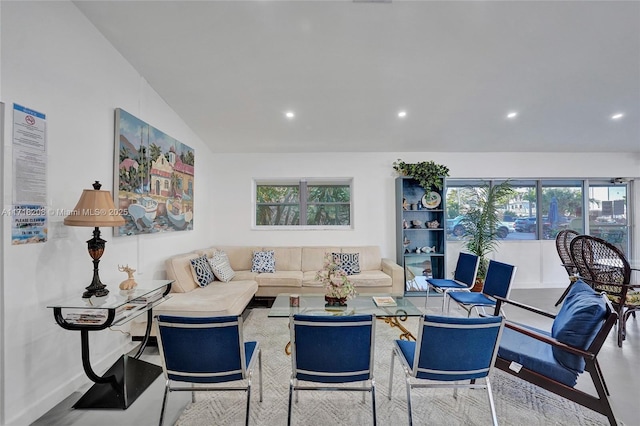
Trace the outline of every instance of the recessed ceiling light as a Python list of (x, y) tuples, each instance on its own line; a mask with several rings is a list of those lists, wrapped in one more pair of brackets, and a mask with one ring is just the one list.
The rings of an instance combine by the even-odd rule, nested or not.
[(611, 116), (612, 121), (613, 120), (618, 120), (624, 117), (624, 114), (622, 113), (617, 113)]
[(286, 118), (291, 119), (295, 118), (295, 113), (291, 111), (289, 111), (285, 112), (285, 114)]
[(510, 112), (507, 114), (507, 118), (512, 119), (516, 117), (517, 117), (518, 113), (516, 112)]
[(404, 111), (399, 111), (397, 115), (398, 115), (399, 118), (405, 118), (407, 116), (407, 112), (403, 110)]

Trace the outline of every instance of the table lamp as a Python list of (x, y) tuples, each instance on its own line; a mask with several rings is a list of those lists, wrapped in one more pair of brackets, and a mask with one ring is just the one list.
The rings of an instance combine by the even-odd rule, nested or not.
[(85, 189), (71, 214), (64, 219), (64, 225), (71, 226), (94, 227), (93, 238), (87, 241), (89, 254), (93, 260), (93, 279), (91, 283), (83, 294), (82, 298), (89, 298), (93, 296), (99, 297), (106, 296), (109, 292), (101, 281), (98, 272), (98, 265), (101, 257), (104, 251), (106, 241), (100, 238), (100, 231), (99, 227), (117, 227), (125, 224), (125, 220), (118, 212), (114, 205), (111, 193), (107, 191), (100, 190), (101, 184), (97, 180), (93, 185), (93, 190)]

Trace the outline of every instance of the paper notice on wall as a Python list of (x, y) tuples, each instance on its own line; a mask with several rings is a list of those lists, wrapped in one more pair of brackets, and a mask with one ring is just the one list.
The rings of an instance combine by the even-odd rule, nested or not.
[(28, 204), (47, 205), (47, 161), (46, 118), (45, 114), (14, 104), (13, 123), (13, 139), (12, 143), (13, 161), (13, 204)]
[(47, 210), (45, 205), (14, 205), (10, 213), (12, 220), (12, 244), (17, 245), (47, 242)]

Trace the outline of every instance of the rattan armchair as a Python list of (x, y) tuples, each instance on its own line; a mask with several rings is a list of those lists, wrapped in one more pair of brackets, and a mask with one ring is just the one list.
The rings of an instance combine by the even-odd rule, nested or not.
[(626, 322), (628, 318), (640, 309), (640, 292), (635, 289), (640, 289), (640, 284), (631, 284), (631, 268), (624, 254), (616, 247), (603, 239), (586, 235), (579, 235), (574, 238), (570, 245), (571, 254), (579, 277), (598, 291), (604, 291), (618, 313), (618, 324), (617, 343), (621, 348), (626, 336)]

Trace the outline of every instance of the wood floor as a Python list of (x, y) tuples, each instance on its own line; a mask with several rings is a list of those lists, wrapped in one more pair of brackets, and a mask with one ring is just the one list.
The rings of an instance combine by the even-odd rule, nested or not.
[[(614, 328), (600, 353), (600, 364), (611, 393), (614, 410), (619, 421), (627, 425), (639, 425), (637, 416), (640, 399), (640, 375), (638, 371), (640, 364), (640, 317), (630, 319), (627, 324), (628, 337), (622, 348), (618, 348)], [(164, 379), (160, 377), (126, 410), (75, 410), (71, 408), (87, 388), (79, 389), (39, 419), (32, 425), (45, 426), (79, 425), (103, 426), (122, 425), (141, 426), (158, 424), (164, 386)], [(561, 293), (563, 289), (551, 290), (513, 290), (511, 296), (515, 300), (553, 312), (557, 310), (553, 305)], [(172, 392), (166, 412), (165, 425), (173, 424), (190, 400), (190, 393)], [(528, 314), (515, 310), (507, 310), (507, 318), (536, 326)], [(147, 348), (143, 358), (151, 362), (159, 363), (157, 348)], [(429, 306), (438, 306), (441, 302), (440, 298), (430, 297)], [(424, 307), (424, 298), (417, 297), (412, 300), (416, 306)], [(586, 382), (578, 381), (578, 387), (588, 390), (590, 385), (587, 377)], [(547, 323), (538, 325), (545, 327)]]

